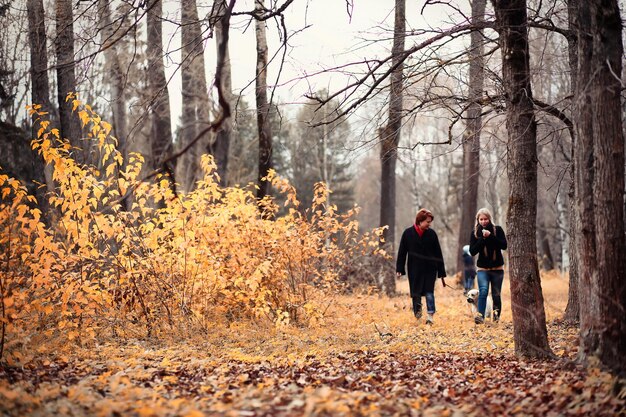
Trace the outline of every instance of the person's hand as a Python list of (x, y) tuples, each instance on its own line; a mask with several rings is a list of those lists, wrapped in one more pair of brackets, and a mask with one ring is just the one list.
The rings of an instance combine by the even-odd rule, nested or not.
[(484, 238), (488, 238), (491, 234), (491, 232), (489, 230), (485, 229), (483, 229), (482, 232)]
[(396, 272), (396, 276), (399, 278), (403, 275), (399, 272)]

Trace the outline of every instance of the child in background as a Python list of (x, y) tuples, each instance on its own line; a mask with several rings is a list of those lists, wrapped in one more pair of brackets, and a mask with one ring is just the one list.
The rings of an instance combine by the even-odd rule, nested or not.
[(474, 260), (469, 251), (470, 248), (468, 244), (463, 247), (464, 274), (464, 296), (466, 296), (469, 290), (471, 290), (474, 286), (474, 280), (476, 276), (476, 268), (474, 262)]

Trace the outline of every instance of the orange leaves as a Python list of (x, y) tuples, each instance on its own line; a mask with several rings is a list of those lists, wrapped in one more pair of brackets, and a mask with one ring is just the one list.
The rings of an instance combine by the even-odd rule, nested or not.
[[(193, 192), (173, 196), (169, 178), (161, 175), (152, 183), (140, 181), (144, 158), (138, 154), (130, 154), (126, 162), (116, 148), (116, 139), (110, 136), (112, 126), (71, 94), (75, 111), (101, 159), (95, 166), (77, 164), (72, 157), (73, 148), (44, 120), (38, 120), (40, 132), (32, 147), (52, 166), (55, 189), (48, 199), (57, 217), (53, 229), (42, 223), (41, 212), (25, 203), (25, 190), (15, 180), (0, 175), (3, 198), (13, 201), (1, 207), (0, 220), (11, 227), (12, 250), (9, 257), (17, 272), (5, 288), (5, 305), (15, 324), (8, 337), (16, 341), (45, 337), (51, 346), (72, 342), (89, 343), (101, 333), (156, 336), (179, 332), (183, 334), (211, 329), (216, 321), (268, 320), (280, 327), (295, 323), (319, 325), (324, 319), (328, 294), (340, 288), (356, 256), (380, 256), (385, 254), (368, 249), (371, 243), (378, 250), (378, 236), (374, 234), (361, 235), (354, 217), (356, 210), (339, 215), (334, 205), (328, 203), (330, 192), (323, 183), (316, 186), (314, 211), (300, 212), (295, 188), (271, 171), (267, 178), (274, 188), (284, 193), (288, 212), (280, 217), (276, 202), (268, 197), (259, 203), (249, 189), (220, 187), (214, 160), (206, 155), (201, 159), (204, 175)], [(121, 199), (132, 190), (132, 207), (122, 209)], [(20, 299), (11, 295), (17, 292), (23, 295)]]

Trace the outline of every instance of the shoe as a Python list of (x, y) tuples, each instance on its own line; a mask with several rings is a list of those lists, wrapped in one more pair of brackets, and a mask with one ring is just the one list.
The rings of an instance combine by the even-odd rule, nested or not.
[(431, 314), (429, 314), (427, 315), (426, 324), (430, 325), (434, 324), (433, 315)]
[(421, 319), (422, 315), (422, 311), (421, 310), (417, 310), (419, 311), (414, 312), (414, 314), (416, 318), (417, 319)]
[(475, 324), (483, 324), (484, 322), (484, 317), (482, 315), (478, 314), (474, 317)]

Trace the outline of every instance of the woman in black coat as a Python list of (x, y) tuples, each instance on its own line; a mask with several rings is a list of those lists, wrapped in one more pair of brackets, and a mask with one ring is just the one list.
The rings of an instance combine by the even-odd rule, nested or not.
[(502, 227), (494, 225), (492, 221), (492, 216), (488, 209), (480, 208), (476, 215), (476, 223), (470, 237), (470, 254), (473, 256), (478, 254), (477, 265), (477, 276), (478, 280), (479, 296), (477, 305), (478, 313), (475, 319), (475, 324), (480, 324), (484, 322), (485, 313), (490, 285), (493, 305), (493, 320), (498, 322), (502, 308), (501, 297), (501, 291), (504, 275), (504, 261), (502, 250), (507, 250), (507, 241), (505, 233)]
[(433, 324), (433, 316), (436, 312), (434, 292), (434, 286), (437, 277), (442, 278), (442, 282), (445, 287), (444, 279), (446, 275), (444, 262), (441, 249), (437, 235), (430, 227), (434, 217), (430, 210), (420, 209), (416, 216), (415, 224), (404, 231), (401, 238), (397, 258), (396, 271), (398, 277), (406, 274), (405, 263), (408, 267), (408, 278), (413, 306), (413, 313), (418, 320), (422, 315), (422, 296), (426, 297), (427, 313), (427, 324)]

